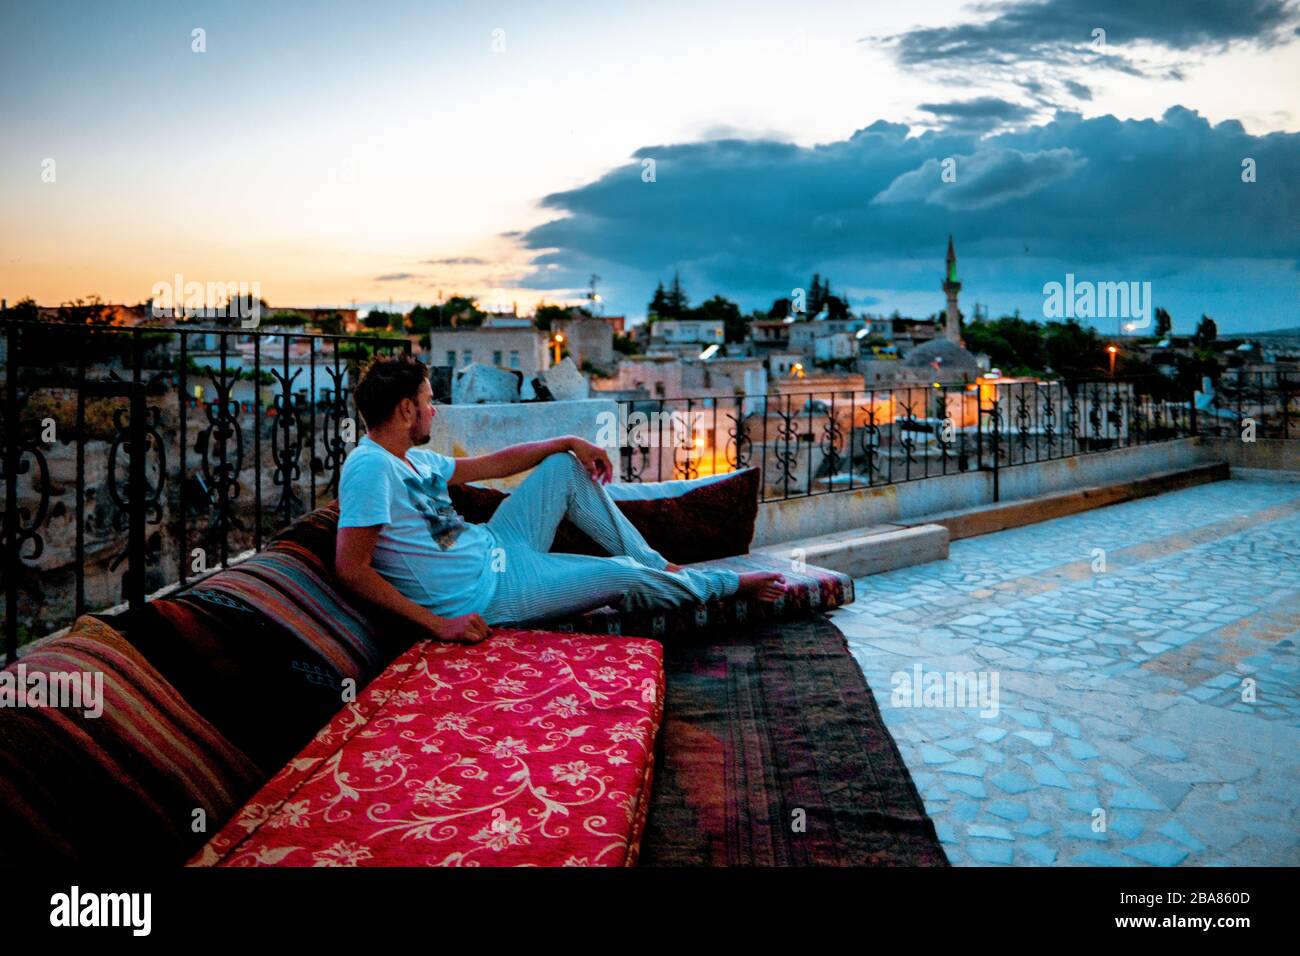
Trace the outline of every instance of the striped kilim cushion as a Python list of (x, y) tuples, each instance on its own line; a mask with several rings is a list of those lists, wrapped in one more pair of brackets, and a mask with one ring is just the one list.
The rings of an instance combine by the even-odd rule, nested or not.
[(239, 599), (296, 635), (342, 677), (350, 677), (360, 682), (367, 681), (383, 667), (388, 658), (367, 619), (338, 593), (333, 584), (333, 571), (324, 567), (319, 556), (305, 548), (287, 546), (265, 551), (202, 582), (192, 592), (213, 592)]
[[(21, 706), (13, 695), (0, 698), (0, 867), (66, 861), (143, 865), (182, 863), (258, 786), (262, 778), (250, 761), (194, 710), (115, 630), (89, 614), (78, 619), (68, 634), (37, 646), (5, 669), (0, 688), (26, 688)], [(69, 691), (75, 682), (83, 692), (77, 706), (52, 706), (71, 703), (69, 698), (35, 690), (39, 683)]]
[(270, 775), (274, 772), (398, 653), (382, 644), (372, 624), (338, 593), (318, 555), (289, 541), (215, 574), (182, 594), (149, 602), (138, 624), (133, 624), (128, 637), (193, 706)]

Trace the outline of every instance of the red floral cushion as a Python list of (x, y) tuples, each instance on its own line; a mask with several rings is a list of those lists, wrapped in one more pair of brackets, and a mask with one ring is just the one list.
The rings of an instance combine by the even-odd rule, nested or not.
[(630, 865), (635, 862), (648, 805), (654, 747), (663, 709), (662, 646), (652, 641), (503, 629), (478, 646), (421, 641), (402, 654), (293, 759), (190, 862), (202, 866)]

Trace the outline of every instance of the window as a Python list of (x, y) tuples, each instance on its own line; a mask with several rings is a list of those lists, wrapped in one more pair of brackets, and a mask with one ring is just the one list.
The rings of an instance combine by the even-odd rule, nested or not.
[(520, 354), (518, 350), (510, 350), (510, 363), (509, 367), (512, 369), (520, 369)]
[(655, 382), (655, 391), (656, 397), (665, 397), (665, 389), (663, 381)]
[(472, 362), (472, 350), (467, 349), (462, 351), (462, 364), (467, 365)]
[(503, 364), (502, 355), (503, 354), (501, 350), (494, 350), (492, 354), (493, 358), (492, 361), (494, 366), (500, 366)]
[(454, 368), (456, 365), (456, 353), (453, 349), (446, 352), (446, 364), (449, 366)]

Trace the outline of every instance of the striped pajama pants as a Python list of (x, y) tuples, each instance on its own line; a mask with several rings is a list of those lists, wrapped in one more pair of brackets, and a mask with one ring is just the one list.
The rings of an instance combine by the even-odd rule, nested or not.
[[(486, 525), (504, 552), (494, 594), (482, 615), (488, 625), (523, 624), (578, 613), (608, 604), (630, 611), (666, 608), (689, 602), (699, 603), (736, 592), (739, 586), (739, 574), (729, 570), (684, 569), (678, 573), (665, 570), (667, 560), (654, 550), (612, 501), (602, 484), (595, 483), (572, 452), (551, 454), (503, 501)], [(549, 553), (559, 524), (566, 517), (614, 557)]]

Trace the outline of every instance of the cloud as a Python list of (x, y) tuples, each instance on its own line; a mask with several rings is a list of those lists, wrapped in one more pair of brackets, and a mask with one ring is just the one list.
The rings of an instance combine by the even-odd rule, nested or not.
[(1083, 83), (1072, 80), (1065, 80), (1064, 85), (1068, 93), (1077, 99), (1089, 101), (1093, 98), (1092, 89)]
[(867, 37), (860, 41), (888, 50), (902, 67), (923, 70), (929, 78), (945, 83), (999, 82), (1019, 87), (1038, 107), (1057, 107), (1093, 97), (1089, 80), (1101, 70), (1180, 83), (1206, 54), (1240, 46), (1261, 49), (1292, 42), (1300, 29), (1300, 7), (1295, 0), (1198, 0), (1181, 4), (1167, 0), (1014, 0), (1005, 3), (973, 5), (980, 19), (915, 29), (894, 35)]
[(408, 272), (399, 272), (381, 275), (376, 277), (373, 281), (380, 282), (392, 282), (410, 280), (420, 278), (416, 275)]
[(1087, 161), (1070, 148), (1059, 148), (1026, 153), (1016, 149), (981, 149), (970, 155), (949, 157), (954, 179), (945, 181), (941, 160), (930, 158), (919, 167), (901, 175), (871, 200), (873, 204), (920, 202), (939, 205), (954, 210), (978, 210), (1030, 195), (1052, 182), (1069, 176)]
[(921, 103), (919, 109), (945, 119), (979, 119), (1016, 120), (1026, 118), (1032, 111), (1028, 108), (997, 97), (985, 96), (969, 100), (940, 103)]
[(488, 261), (478, 257), (447, 257), (445, 258), (431, 259), (423, 260), (424, 264), (444, 266), (449, 265), (453, 266), (464, 265), (487, 265)]
[[(724, 140), (644, 147), (622, 166), (585, 185), (542, 199), (557, 217), (524, 233), (519, 241), (534, 254), (526, 285), (537, 288), (582, 287), (591, 272), (601, 275), (611, 308), (641, 315), (657, 280), (679, 270), (688, 290), (700, 299), (719, 292), (753, 308), (806, 283), (814, 270), (830, 275), (860, 308), (869, 294), (891, 303), (911, 291), (934, 299), (937, 267), (949, 232), (955, 234), (970, 288), (1001, 289), (1008, 297), (1037, 295), (1046, 280), (1092, 268), (1124, 275), (1153, 267), (1156, 256), (1170, 274), (1208, 283), (1218, 267), (1228, 287), (1239, 288), (1242, 262), (1254, 262), (1252, 285), (1230, 300), (1243, 313), (1295, 308), (1297, 250), (1295, 223), (1300, 204), (1300, 133), (1249, 135), (1236, 120), (1213, 125), (1192, 110), (1174, 106), (1158, 119), (1123, 120), (1107, 115), (1085, 120), (1078, 113), (1059, 111), (1051, 119), (992, 136), (957, 128), (915, 132), (906, 125), (877, 121), (842, 140), (806, 147), (784, 142)], [(1183, 280), (1189, 305), (1196, 299), (1193, 280), (1166, 278), (1160, 285), (1172, 295)], [(656, 159), (656, 182), (641, 181), (641, 159)], [(956, 158), (957, 182), (943, 183), (941, 163)], [(1242, 161), (1255, 159), (1257, 182), (1242, 182)]]
[(1010, 65), (1024, 61), (1068, 63), (1084, 59), (1116, 69), (1131, 69), (1131, 62), (1122, 55), (1102, 52), (1093, 45), (1094, 29), (1104, 30), (1106, 48), (1145, 43), (1180, 52), (1222, 48), (1238, 42), (1266, 46), (1286, 41), (1287, 31), (1293, 32), (1298, 13), (1291, 0), (1201, 0), (1189, 3), (1171, 3), (1166, 0), (1016, 0), (1010, 3), (978, 8), (995, 14), (991, 19), (933, 27), (922, 27), (892, 36), (869, 39), (892, 48), (901, 64), (932, 69), (937, 65), (964, 66)]
[(982, 96), (973, 99), (934, 103), (921, 103), (918, 108), (936, 117), (950, 131), (982, 132), (1024, 121), (1033, 116), (1036, 109), (993, 96)]

